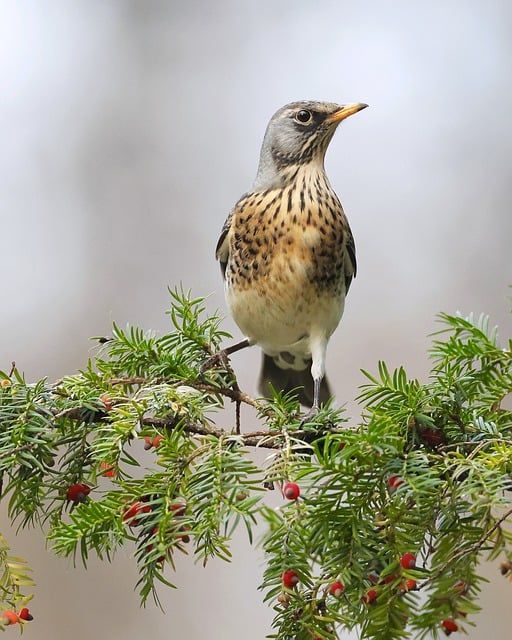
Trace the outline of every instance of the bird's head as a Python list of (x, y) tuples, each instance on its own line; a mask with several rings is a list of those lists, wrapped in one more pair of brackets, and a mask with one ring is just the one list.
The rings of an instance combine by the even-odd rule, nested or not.
[(297, 173), (295, 169), (313, 162), (322, 168), (326, 150), (335, 131), (342, 120), (368, 106), (362, 103), (354, 103), (345, 105), (323, 102), (301, 101), (285, 105), (273, 115), (267, 127), (262, 145), (259, 166), (254, 188), (260, 190), (282, 186)]

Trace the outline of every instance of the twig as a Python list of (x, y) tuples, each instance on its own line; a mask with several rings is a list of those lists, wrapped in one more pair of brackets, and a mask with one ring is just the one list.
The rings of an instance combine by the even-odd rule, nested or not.
[(178, 386), (189, 386), (205, 393), (219, 394), (236, 402), (246, 404), (255, 408), (263, 413), (270, 414), (273, 412), (254, 398), (242, 391), (238, 388), (218, 387), (211, 384), (194, 380), (177, 380), (166, 378), (158, 378), (150, 379), (138, 376), (122, 377), (112, 378), (108, 380), (108, 384), (113, 385), (126, 385), (124, 386), (151, 384), (160, 384), (164, 383), (173, 384), (178, 384)]
[[(193, 435), (206, 436), (213, 436), (217, 438), (232, 439), (238, 441), (244, 446), (265, 448), (270, 449), (278, 449), (282, 448), (284, 434), (280, 431), (257, 431), (244, 434), (232, 434), (224, 430), (208, 425), (197, 423), (180, 421), (179, 417), (173, 416), (169, 418), (145, 417), (141, 419), (141, 424), (145, 426), (152, 426), (165, 429), (171, 429), (182, 426), (186, 432)], [(325, 431), (320, 432), (298, 429), (294, 431), (288, 432), (288, 436), (297, 441), (298, 446), (312, 442), (325, 434)]]

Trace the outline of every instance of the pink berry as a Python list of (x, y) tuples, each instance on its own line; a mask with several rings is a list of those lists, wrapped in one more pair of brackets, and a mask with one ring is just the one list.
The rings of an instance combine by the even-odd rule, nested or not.
[(414, 554), (410, 553), (407, 553), (401, 556), (400, 562), (401, 566), (405, 569), (414, 569), (416, 565), (416, 558)]
[(300, 495), (300, 486), (293, 482), (289, 482), (284, 485), (283, 490), (283, 496), (289, 500), (297, 500)]
[(282, 575), (282, 581), (285, 587), (293, 588), (299, 583), (299, 578), (296, 572), (292, 570), (285, 570)]

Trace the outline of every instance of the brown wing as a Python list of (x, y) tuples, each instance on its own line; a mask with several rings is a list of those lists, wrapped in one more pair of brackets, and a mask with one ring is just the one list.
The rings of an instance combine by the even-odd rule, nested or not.
[(222, 275), (224, 279), (227, 264), (229, 257), (229, 244), (228, 233), (230, 229), (232, 220), (233, 219), (234, 209), (233, 209), (228, 216), (222, 228), (221, 233), (216, 248), (215, 255), (220, 264)]
[(357, 271), (356, 251), (354, 239), (350, 228), (347, 223), (347, 227), (346, 231), (347, 233), (346, 246), (346, 257), (349, 259), (345, 261), (344, 269), (345, 271), (345, 277), (346, 293), (348, 293), (352, 279), (356, 277)]

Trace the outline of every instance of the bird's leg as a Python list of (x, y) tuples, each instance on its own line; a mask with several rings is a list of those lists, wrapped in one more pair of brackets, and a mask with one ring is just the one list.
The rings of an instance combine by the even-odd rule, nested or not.
[(302, 416), (301, 424), (303, 424), (314, 418), (317, 414), (319, 410), (319, 398), (321, 382), (322, 378), (318, 379), (314, 379), (314, 393), (313, 404), (309, 410)]
[(250, 343), (249, 339), (245, 338), (245, 339), (231, 346), (226, 348), (224, 351), (226, 355), (229, 355), (243, 349), (248, 347), (251, 346), (251, 341)]
[(223, 364), (226, 368), (228, 364), (228, 356), (251, 345), (250, 341), (247, 338), (237, 343), (215, 353), (202, 364), (200, 368), (200, 372), (202, 373), (218, 364)]
[(325, 364), (327, 344), (327, 339), (323, 333), (316, 334), (312, 332), (310, 340), (312, 360), (311, 373), (313, 378), (314, 384), (313, 404), (309, 411), (302, 418), (302, 424), (315, 417), (319, 410), (319, 403), (321, 383), (325, 373)]

